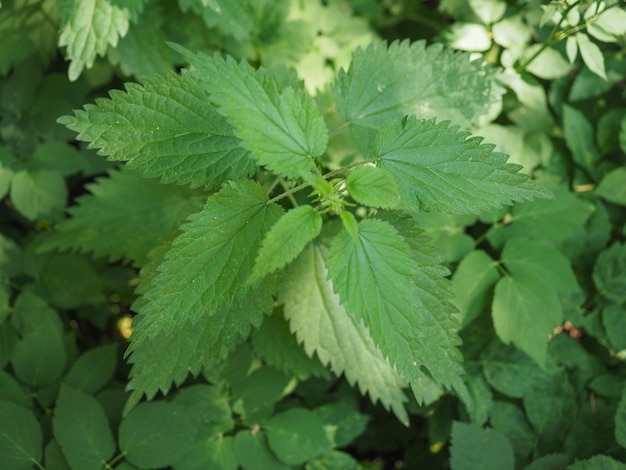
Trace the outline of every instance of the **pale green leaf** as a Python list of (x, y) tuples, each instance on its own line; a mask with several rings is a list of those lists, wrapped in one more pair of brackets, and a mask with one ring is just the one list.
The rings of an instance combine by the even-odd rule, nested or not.
[(70, 369), (64, 378), (64, 383), (74, 390), (90, 394), (94, 394), (107, 384), (113, 377), (117, 363), (117, 359), (118, 349), (116, 344), (102, 345), (87, 351), (79, 356)]
[(93, 194), (77, 197), (76, 204), (67, 209), (71, 217), (57, 224), (55, 230), (42, 245), (42, 250), (58, 249), (92, 253), (98, 257), (105, 257), (112, 261), (121, 259), (129, 260), (141, 265), (145, 262), (147, 252), (156, 244), (159, 239), (168, 235), (192, 212), (199, 208), (199, 203), (192, 198), (199, 193), (177, 186), (160, 184), (156, 181), (143, 178), (133, 172), (110, 170), (108, 178), (98, 178), (95, 183), (87, 184), (86, 189)]
[(254, 268), (247, 283), (252, 283), (278, 269), (282, 268), (298, 256), (310, 241), (318, 236), (322, 227), (322, 216), (310, 204), (292, 209), (282, 216), (270, 229), (264, 239), (255, 262)]
[(349, 193), (355, 201), (366, 206), (388, 209), (394, 208), (398, 205), (400, 196), (396, 181), (392, 175), (388, 172), (376, 167), (364, 166), (356, 168), (349, 173), (346, 182)]
[[(564, 76), (568, 74), (572, 68), (569, 62), (564, 58), (562, 54), (555, 49), (550, 47), (544, 48), (544, 44), (535, 44), (525, 49), (522, 60), (535, 56), (526, 68), (527, 71), (542, 79), (549, 80), (553, 80)], [(534, 55), (541, 49), (540, 55)]]
[(577, 109), (568, 105), (563, 105), (563, 129), (567, 146), (572, 152), (575, 162), (593, 173), (596, 171), (596, 164), (601, 156), (595, 142), (595, 133), (592, 125), (583, 113)]
[(626, 10), (619, 8), (619, 4), (615, 4), (612, 8), (607, 8), (596, 17), (593, 20), (593, 24), (608, 33), (616, 36), (620, 36), (626, 34)]
[(89, 395), (66, 386), (62, 384), (53, 419), (53, 428), (54, 436), (63, 450), (65, 457), (72, 468), (78, 468), (88, 470), (94, 470), (101, 469), (105, 463), (112, 457), (116, 447), (110, 427), (103, 409), (96, 399)]
[(520, 201), (531, 200), (536, 197), (550, 197), (550, 192), (530, 181), (527, 175), (519, 173), (521, 166), (506, 163), (508, 156), (498, 152), (493, 152), (494, 146), (482, 144), (480, 138), (469, 138), (470, 134), (459, 130), (448, 122), (424, 121), (411, 116), (404, 119), (391, 121), (381, 129), (376, 140), (375, 153), (379, 166), (393, 174), (398, 183), (402, 207), (414, 212), (435, 211), (458, 213), (476, 213)]
[(442, 39), (449, 47), (464, 51), (487, 51), (491, 46), (491, 42), (490, 33), (483, 24), (469, 23), (458, 21), (447, 27), (442, 33)]
[(472, 9), (484, 24), (491, 24), (500, 20), (506, 11), (506, 3), (502, 0), (469, 0), (469, 3)]
[(336, 236), (331, 246), (328, 264), (329, 274), (334, 286), (347, 310), (366, 325), (379, 349), (397, 369), (401, 376), (409, 382), (419, 400), (418, 380), (428, 374), (440, 384), (457, 389), (458, 393), (466, 393), (460, 378), (460, 354), (455, 347), (459, 342), (450, 329), (454, 323), (444, 305), (429, 290), (418, 288), (417, 281), (421, 276), (412, 248), (391, 224), (381, 220), (368, 219), (358, 225), (358, 237), (356, 241), (345, 230)]
[(75, 111), (74, 116), (64, 116), (58, 121), (78, 133), (77, 140), (89, 142), (89, 147), (99, 149), (99, 153), (117, 161), (127, 161), (130, 168), (135, 168), (145, 176), (151, 178), (157, 177), (166, 183), (188, 184), (192, 187), (206, 186), (213, 189), (229, 179), (242, 179), (253, 173), (255, 165), (234, 135), (234, 130), (208, 101), (208, 96), (193, 73), (172, 74), (147, 81), (142, 85), (127, 83), (125, 92), (114, 90), (110, 92), (110, 99), (98, 99), (95, 104), (86, 105), (84, 110)]
[(294, 407), (286, 411), (276, 414), (263, 424), (268, 440), (269, 446), (281, 461), (290, 465), (300, 465), (330, 449), (332, 445), (327, 436), (322, 422), (315, 413), (307, 409)]
[(526, 22), (522, 14), (516, 15), (504, 18), (499, 21), (492, 26), (492, 32), (494, 41), (498, 44), (506, 48), (514, 47), (520, 44), (525, 44), (530, 38), (533, 33), (533, 31)]
[(196, 431), (196, 423), (182, 405), (176, 403), (161, 401), (145, 403), (139, 405), (125, 417), (119, 428), (119, 446), (128, 461), (140, 468), (158, 468), (167, 467), (177, 462), (189, 448)]
[(428, 47), (422, 41), (411, 44), (407, 41), (388, 44), (384, 42), (358, 49), (354, 52), (348, 72), (341, 70), (332, 88), (336, 100), (338, 113), (350, 123), (355, 139), (363, 149), (370, 149), (375, 133), (388, 120), (414, 114), (419, 118), (430, 118), (449, 119), (459, 125), (470, 127), (498, 100), (502, 90), (496, 81), (497, 74), (494, 69), (482, 67), (478, 61), (470, 61), (469, 55), (446, 50), (438, 43)]
[(129, 12), (114, 5), (108, 0), (82, 0), (78, 2), (65, 3), (65, 7), (70, 9), (68, 17), (61, 27), (59, 39), (59, 47), (67, 46), (66, 57), (71, 61), (68, 72), (69, 79), (73, 81), (77, 79), (85, 68), (91, 68), (97, 56), (104, 56), (109, 46), (113, 47), (117, 45), (118, 39), (127, 33), (129, 26)]
[(285, 276), (279, 299), (285, 304), (284, 308), (285, 316), (290, 323), (290, 327), (309, 356), (317, 355), (323, 364), (329, 364), (332, 371), (339, 376), (342, 372), (351, 385), (357, 384), (362, 394), (368, 394), (374, 403), (380, 400), (384, 407), (393, 411), (401, 422), (408, 425), (408, 417), (403, 405), (406, 399), (402, 389), (405, 384), (381, 353), (363, 324), (345, 311), (328, 278), (326, 267), (327, 251), (323, 245), (311, 244), (304, 251), (289, 267)]
[(246, 62), (237, 63), (231, 58), (223, 59), (217, 55), (212, 57), (204, 54), (194, 54), (180, 47), (175, 47), (194, 67), (194, 72), (210, 95), (210, 99), (219, 106), (219, 110), (236, 129), (236, 135), (242, 140), (242, 144), (260, 164), (277, 173), (290, 177), (298, 177), (311, 173), (314, 165), (313, 159), (322, 155), (325, 151), (328, 138), (326, 125), (315, 102), (303, 91), (290, 86), (283, 88), (271, 74), (265, 71), (256, 71)]
[(606, 200), (612, 203), (626, 206), (626, 167), (619, 167), (605, 174), (596, 190), (596, 194)]
[(580, 290), (567, 258), (557, 250), (549, 246), (528, 239), (516, 238), (507, 243), (502, 253), (502, 261), (510, 274), (499, 281), (496, 286), (492, 310), (495, 328), (499, 337), (507, 344), (511, 342), (528, 354), (541, 365), (545, 364), (549, 336), (562, 321), (562, 308), (559, 295), (577, 294)]
[(35, 463), (41, 468), (40, 462), (42, 455), (42, 443), (43, 439), (40, 425), (31, 411), (15, 404), (4, 401), (0, 401), (0, 435), (0, 454), (3, 468), (13, 470), (25, 470), (33, 467)]
[(63, 176), (57, 170), (33, 170), (25, 169), (14, 174), (11, 184), (10, 197), (17, 211), (32, 221), (44, 218), (51, 218), (58, 217), (67, 202), (68, 193)]
[(598, 46), (590, 40), (586, 34), (582, 33), (577, 33), (575, 36), (582, 59), (589, 69), (594, 73), (605, 80), (607, 80), (604, 61), (604, 55)]
[(206, 315), (213, 315), (222, 305), (232, 302), (246, 292), (245, 282), (252, 272), (252, 261), (267, 230), (272, 226), (282, 213), (282, 208), (275, 204), (267, 204), (268, 198), (264, 189), (256, 183), (247, 180), (240, 182), (233, 182), (223, 187), (221, 191), (210, 197), (202, 211), (191, 215), (186, 223), (181, 226), (182, 234), (177, 237), (159, 268), (160, 272), (152, 281), (151, 288), (144, 296), (140, 311), (143, 316), (142, 327), (133, 334), (134, 346), (146, 337), (154, 337), (162, 331), (169, 334), (184, 326), (189, 318), (195, 321)]
[(478, 425), (458, 422), (454, 422), (452, 426), (452, 440), (450, 452), (451, 456), (450, 462), (452, 470), (474, 470), (479, 468), (485, 470), (513, 470), (515, 461), (513, 449), (507, 437), (493, 429), (485, 429)]

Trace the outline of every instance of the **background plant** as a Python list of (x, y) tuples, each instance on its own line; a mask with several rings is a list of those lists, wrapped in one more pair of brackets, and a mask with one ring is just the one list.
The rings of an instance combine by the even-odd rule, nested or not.
[(0, 456), (5, 468), (416, 468), (622, 468), (624, 459), (624, 237), (626, 113), (623, 107), (625, 13), (621, 2), (555, 2), (445, 1), (436, 6), (410, 1), (290, 2), (191, 0), (152, 2), (4, 1), (0, 8), (0, 166), (2, 229), (0, 336)]

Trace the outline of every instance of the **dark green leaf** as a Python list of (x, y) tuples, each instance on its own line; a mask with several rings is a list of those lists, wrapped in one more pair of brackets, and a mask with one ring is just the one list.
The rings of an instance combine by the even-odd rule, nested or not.
[(91, 349), (80, 355), (64, 378), (64, 383), (68, 386), (75, 390), (90, 394), (94, 394), (108, 383), (113, 376), (117, 363), (117, 359), (118, 349), (116, 344), (104, 345)]
[(570, 470), (626, 470), (626, 464), (611, 457), (606, 455), (597, 455), (589, 459), (580, 461), (579, 461), (567, 467)]
[(517, 461), (524, 461), (531, 451), (536, 440), (536, 437), (522, 410), (517, 406), (511, 403), (505, 402), (494, 402), (491, 411), (491, 423), (494, 429), (506, 436), (512, 444)]
[(366, 430), (369, 419), (367, 416), (359, 412), (356, 402), (343, 401), (339, 401), (318, 407), (314, 411), (323, 423), (331, 440), (334, 447), (345, 447), (351, 443)]
[(272, 415), (274, 405), (278, 402), (285, 392), (289, 384), (290, 378), (277, 370), (269, 366), (265, 366), (257, 369), (250, 373), (243, 381), (233, 384), (232, 389), (232, 396), (234, 403), (234, 410), (239, 414), (245, 422), (253, 424)]
[(600, 293), (609, 299), (619, 304), (625, 303), (626, 299), (626, 244), (615, 243), (600, 253), (593, 269), (593, 280)]
[(29, 396), (28, 389), (20, 385), (13, 376), (4, 371), (0, 371), (0, 401), (13, 403), (25, 408), (32, 408), (33, 404), (32, 397)]
[(596, 171), (595, 165), (600, 157), (600, 153), (595, 144), (595, 133), (591, 124), (582, 112), (577, 109), (567, 105), (563, 105), (563, 128), (567, 145), (572, 152), (574, 159), (579, 165), (593, 173)]
[(612, 203), (626, 206), (626, 167), (621, 167), (613, 170), (604, 175), (597, 188), (596, 194), (606, 200)]
[(63, 176), (57, 170), (32, 170), (24, 169), (14, 174), (11, 184), (10, 197), (17, 211), (32, 221), (47, 218), (57, 218), (65, 206), (68, 195)]
[(42, 455), (42, 432), (39, 424), (30, 410), (9, 402), (0, 401), (0, 437), (0, 454), (3, 468), (9, 470), (25, 470), (33, 468), (35, 464), (41, 468), (40, 460)]
[(60, 391), (53, 419), (54, 436), (60, 445), (71, 468), (90, 469), (101, 469), (106, 462), (112, 457), (116, 447), (111, 430), (104, 412), (100, 404), (91, 396), (62, 385)]
[(562, 454), (552, 454), (541, 457), (533, 462), (529, 465), (524, 468), (524, 470), (560, 470), (566, 468), (571, 461), (570, 455)]
[(451, 466), (452, 470), (474, 470), (479, 468), (486, 470), (513, 470), (515, 460), (512, 446), (506, 436), (493, 429), (485, 429), (477, 425), (458, 422), (454, 422), (452, 427)]
[(624, 389), (619, 403), (615, 417), (615, 437), (617, 441), (622, 447), (626, 448), (626, 389)]
[(231, 408), (229, 404), (229, 398), (224, 391), (215, 386), (203, 384), (197, 384), (182, 388), (175, 395), (173, 402), (186, 407), (188, 416), (192, 416), (197, 421), (194, 442), (200, 441), (215, 437), (222, 433), (230, 431), (234, 426)]
[(460, 132), (458, 126), (452, 126), (446, 121), (438, 123), (434, 120), (419, 120), (412, 116), (404, 119), (390, 121), (381, 129), (376, 140), (374, 153), (380, 167), (390, 172), (397, 181), (400, 194), (400, 203), (403, 208), (416, 212), (438, 211), (463, 214), (476, 213), (520, 201), (551, 197), (550, 192), (530, 181), (528, 176), (520, 173), (521, 166), (507, 163), (508, 155), (493, 151), (494, 145), (481, 145), (481, 138), (471, 138), (468, 132)]
[(176, 464), (175, 469), (180, 470), (214, 469), (227, 470), (238, 470), (238, 461), (234, 446), (234, 438), (230, 436), (219, 436), (218, 438), (205, 440), (196, 443), (186, 450), (185, 454)]
[(246, 470), (285, 470), (289, 467), (279, 461), (269, 448), (267, 443), (267, 439), (264, 431), (253, 433), (247, 430), (242, 430), (234, 438), (234, 449), (240, 465)]

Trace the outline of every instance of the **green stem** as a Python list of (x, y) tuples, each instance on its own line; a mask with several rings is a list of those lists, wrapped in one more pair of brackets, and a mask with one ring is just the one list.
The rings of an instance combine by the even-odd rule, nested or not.
[(329, 133), (328, 139), (329, 141), (334, 139), (335, 137), (346, 129), (347, 129), (349, 125), (349, 121), (347, 121), (343, 123), (338, 127)]
[(126, 454), (125, 450), (109, 461), (110, 462), (105, 463), (104, 468), (107, 470), (112, 470), (115, 465), (116, 464), (120, 461), (124, 459), (126, 455)]

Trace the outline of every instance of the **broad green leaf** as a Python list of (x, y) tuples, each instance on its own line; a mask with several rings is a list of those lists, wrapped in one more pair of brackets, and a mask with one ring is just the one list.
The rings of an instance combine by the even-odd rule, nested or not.
[(270, 229), (264, 239), (256, 259), (253, 271), (247, 282), (250, 284), (284, 266), (298, 256), (310, 241), (318, 236), (322, 227), (322, 215), (309, 204), (292, 209), (282, 216)]
[(34, 170), (24, 169), (14, 174), (11, 184), (10, 197), (15, 209), (29, 220), (33, 221), (44, 218), (57, 218), (67, 202), (68, 193), (63, 176), (57, 170)]
[(603, 53), (597, 45), (591, 41), (587, 35), (583, 33), (577, 33), (575, 36), (582, 59), (589, 69), (594, 73), (605, 80), (607, 80)]
[(598, 290), (602, 295), (615, 302), (622, 305), (626, 300), (626, 244), (615, 243), (600, 253), (594, 266), (593, 273), (593, 279)]
[(545, 364), (549, 336), (562, 321), (562, 308), (559, 296), (579, 293), (580, 289), (567, 258), (557, 250), (549, 246), (528, 239), (516, 238), (506, 243), (501, 260), (509, 273), (496, 284), (492, 310), (492, 314), (496, 331), (501, 340), (507, 344), (511, 342), (524, 351), (542, 366)]
[(525, 461), (533, 447), (536, 437), (525, 416), (523, 410), (516, 405), (508, 402), (495, 402), (491, 410), (491, 424), (494, 429), (507, 437), (513, 448), (517, 461)]
[(195, 68), (194, 72), (199, 78), (202, 85), (210, 94), (210, 99), (219, 106), (219, 110), (236, 129), (236, 135), (242, 140), (242, 144), (260, 164), (277, 173), (290, 177), (297, 177), (310, 174), (314, 166), (313, 159), (322, 155), (325, 151), (328, 138), (326, 126), (314, 101), (302, 90), (291, 87), (281, 88), (276, 79), (268, 73), (256, 71), (246, 62), (238, 63), (232, 58), (223, 59), (216, 55), (212, 57), (204, 54), (193, 54), (183, 48), (175, 47)]
[(501, 0), (469, 0), (470, 7), (476, 14), (484, 24), (491, 24), (496, 22), (502, 18), (506, 10), (506, 3)]
[(492, 26), (492, 32), (494, 41), (498, 44), (506, 48), (514, 47), (518, 45), (527, 43), (533, 33), (532, 29), (526, 22), (522, 14), (516, 14), (518, 15), (508, 16), (500, 20)]
[(188, 448), (182, 458), (176, 463), (175, 468), (179, 470), (214, 469), (229, 470), (238, 470), (238, 459), (235, 453), (234, 442), (234, 438), (230, 436), (220, 436), (217, 438), (211, 439), (207, 439), (197, 442)]
[(418, 227), (424, 231), (424, 235), (432, 240), (432, 245), (436, 247), (441, 252), (442, 260), (448, 263), (452, 263), (457, 262), (474, 250), (475, 246), (475, 240), (468, 232), (467, 228), (475, 224), (477, 220), (476, 216), (472, 215), (462, 215), (437, 212), (423, 212), (417, 214), (415, 213), (411, 214), (413, 220), (417, 223)]
[(99, 153), (117, 161), (127, 161), (130, 168), (135, 168), (144, 176), (151, 178), (159, 177), (163, 183), (187, 184), (193, 187), (217, 188), (227, 180), (245, 178), (254, 172), (255, 165), (234, 135), (234, 130), (209, 102), (208, 95), (195, 75), (187, 72), (180, 75), (173, 74), (148, 80), (142, 85), (127, 83), (124, 91), (112, 90), (109, 99), (99, 98), (95, 104), (86, 105), (84, 110), (76, 110), (73, 116), (64, 116), (57, 121), (78, 133), (77, 140), (89, 142), (89, 147), (99, 149)]
[(304, 251), (290, 266), (285, 274), (279, 299), (285, 304), (284, 308), (285, 316), (298, 341), (303, 343), (304, 350), (311, 358), (316, 353), (322, 363), (329, 366), (336, 375), (344, 373), (348, 382), (352, 385), (357, 384), (361, 393), (369, 395), (375, 404), (379, 399), (386, 409), (391, 409), (402, 423), (408, 424), (408, 417), (403, 405), (406, 399), (402, 390), (404, 382), (386, 360), (372, 339), (366, 327), (353, 316), (346, 312), (334, 290), (326, 270), (327, 250), (320, 244), (311, 244)]
[(119, 446), (128, 461), (139, 468), (156, 468), (167, 467), (176, 463), (189, 449), (196, 431), (196, 425), (195, 421), (182, 405), (163, 401), (141, 403), (124, 418), (119, 428)]
[(22, 251), (18, 245), (10, 238), (0, 233), (0, 273), (4, 276), (13, 277), (21, 273), (23, 269), (22, 262), (23, 264), (23, 256)]
[(302, 346), (298, 342), (295, 335), (290, 332), (288, 323), (284, 317), (277, 313), (265, 318), (260, 328), (252, 334), (251, 343), (256, 356), (265, 363), (289, 375), (304, 379), (312, 376), (330, 379), (330, 374), (317, 357), (313, 356), (309, 357)]
[(267, 435), (269, 446), (281, 461), (289, 465), (300, 465), (330, 449), (332, 445), (327, 436), (322, 422), (315, 413), (307, 409), (295, 407), (275, 415), (262, 425)]
[(143, 178), (132, 172), (111, 170), (108, 177), (98, 178), (95, 182), (85, 186), (92, 194), (77, 197), (78, 204), (67, 209), (71, 217), (57, 224), (56, 230), (42, 245), (42, 250), (58, 249), (93, 253), (96, 257), (106, 257), (111, 261), (128, 260), (140, 265), (145, 264), (147, 252), (156, 244), (159, 239), (168, 235), (192, 212), (200, 207), (193, 197), (198, 193), (178, 186), (160, 184), (156, 181)]
[(496, 81), (497, 75), (494, 69), (481, 67), (478, 61), (470, 61), (468, 54), (452, 52), (435, 43), (427, 48), (424, 41), (412, 43), (405, 41), (388, 44), (384, 42), (357, 49), (354, 53), (348, 71), (341, 70), (332, 88), (339, 114), (350, 123), (355, 139), (362, 149), (370, 149), (375, 133), (386, 121), (413, 114), (420, 118), (430, 118), (449, 119), (456, 124), (470, 128), (497, 101), (502, 91)]
[(595, 144), (595, 134), (592, 125), (581, 111), (568, 105), (563, 105), (563, 129), (567, 146), (572, 152), (575, 161), (584, 168), (593, 172), (597, 171), (595, 166), (601, 155)]
[(0, 437), (0, 454), (3, 468), (9, 470), (24, 470), (32, 468), (36, 465), (41, 468), (42, 446), (43, 437), (40, 425), (31, 411), (15, 404), (4, 401), (0, 401)]
[(622, 447), (626, 448), (626, 389), (624, 389), (621, 396), (615, 417), (615, 437), (617, 441)]
[(465, 380), (471, 400), (466, 406), (470, 421), (474, 424), (481, 426), (485, 424), (489, 417), (489, 413), (493, 404), (493, 392), (481, 373), (481, 367), (467, 364), (466, 369)]
[(623, 9), (619, 8), (619, 4), (613, 4), (612, 8), (607, 8), (594, 18), (592, 25), (600, 28), (610, 34), (618, 36), (622, 35), (626, 33), (626, 13)]
[(626, 167), (619, 167), (605, 174), (597, 188), (596, 194), (606, 200), (612, 203), (624, 206), (626, 206)]
[(523, 61), (535, 55), (539, 49), (545, 48), (526, 66), (527, 71), (544, 80), (554, 80), (568, 74), (572, 67), (559, 51), (550, 47), (544, 48), (544, 44), (535, 44), (525, 49), (522, 59)]
[(358, 461), (357, 461), (348, 453), (333, 449), (307, 462), (304, 470), (323, 470), (336, 468), (340, 468), (346, 470), (360, 470), (361, 466)]
[(229, 402), (229, 398), (226, 392), (217, 386), (202, 384), (197, 384), (182, 388), (176, 394), (173, 399), (174, 403), (185, 406), (189, 414), (193, 416), (197, 421), (194, 441), (210, 438), (229, 431), (233, 428), (235, 424), (232, 417), (232, 412)]
[[(19, 384), (15, 377), (4, 371), (0, 371), (0, 401), (5, 402), (9, 402), (25, 408), (33, 408), (33, 403), (32, 396), (29, 395), (29, 391)], [(5, 341), (5, 338), (0, 336), (0, 340)]]
[(64, 176), (69, 176), (86, 169), (87, 163), (83, 155), (75, 148), (66, 143), (50, 141), (38, 145), (28, 160), (28, 167), (32, 170), (52, 170), (60, 172)]
[(286, 470), (288, 466), (279, 461), (269, 448), (267, 443), (267, 439), (264, 431), (253, 433), (247, 430), (242, 430), (237, 433), (234, 438), (234, 448), (240, 465), (246, 470)]
[(239, 414), (244, 422), (252, 425), (271, 416), (273, 412), (274, 405), (280, 400), (287, 389), (290, 381), (290, 377), (269, 366), (257, 368), (246, 376), (245, 379), (232, 385), (233, 410)]
[(611, 303), (602, 308), (602, 321), (608, 341), (613, 348), (618, 351), (626, 349), (626, 312), (622, 305)]
[(409, 117), (388, 122), (380, 131), (376, 139), (375, 152), (379, 167), (391, 173), (398, 183), (402, 207), (413, 212), (439, 211), (453, 213), (475, 213), (538, 197), (551, 197), (550, 192), (530, 181), (528, 176), (520, 173), (521, 166), (506, 163), (508, 155), (493, 151), (494, 145), (481, 145), (481, 138), (469, 138), (470, 134), (446, 122), (427, 121)]
[(578, 461), (568, 466), (568, 470), (626, 470), (626, 464), (607, 455), (597, 455), (585, 460)]
[(397, 369), (400, 375), (410, 383), (417, 398), (421, 400), (418, 385), (418, 380), (428, 374), (438, 383), (447, 387), (454, 387), (461, 395), (466, 391), (460, 379), (460, 355), (456, 347), (460, 341), (451, 332), (454, 323), (444, 305), (427, 291), (419, 289), (417, 281), (421, 275), (412, 250), (403, 237), (393, 226), (382, 220), (368, 219), (358, 225), (358, 244), (345, 230), (333, 239), (328, 262), (329, 275), (346, 309), (365, 324), (376, 344), (382, 352)]
[(452, 278), (452, 288), (455, 295), (452, 301), (458, 309), (461, 315), (461, 321), (462, 325), (467, 325), (484, 311), (489, 303), (489, 295), (493, 287), (500, 278), (500, 274), (497, 268), (497, 264), (488, 254), (481, 250), (475, 250), (468, 254), (458, 265)]
[(546, 180), (540, 182), (554, 194), (554, 199), (548, 200), (538, 200), (516, 205), (511, 210), (506, 216), (503, 222), (494, 225), (488, 232), (488, 239), (492, 246), (499, 248), (508, 240), (519, 237), (555, 243), (562, 241), (577, 234), (584, 226), (594, 211), (594, 205), (573, 193), (569, 188), (551, 180)]
[(66, 47), (66, 57), (71, 61), (68, 72), (69, 79), (74, 82), (81, 74), (84, 69), (92, 67), (97, 56), (104, 56), (109, 46), (113, 47), (117, 45), (118, 39), (127, 33), (129, 26), (129, 11), (115, 6), (110, 0), (82, 0), (78, 2), (71, 2), (64, 0), (62, 7), (67, 17), (61, 26), (58, 47)]
[(74, 390), (90, 394), (94, 394), (109, 382), (113, 376), (117, 363), (117, 345), (113, 344), (109, 345), (103, 345), (89, 350), (79, 356), (70, 369), (64, 378), (64, 383)]
[(116, 448), (112, 433), (103, 409), (96, 399), (82, 392), (74, 390), (66, 385), (62, 385), (60, 391), (53, 418), (53, 432), (71, 468), (92, 469), (101, 469), (106, 462), (112, 457)]
[(314, 411), (323, 423), (332, 442), (333, 446), (338, 448), (347, 446), (351, 443), (366, 430), (369, 419), (368, 416), (359, 412), (358, 402), (345, 400), (326, 404), (316, 408)]
[(237, 41), (242, 42), (249, 39), (254, 27), (254, 10), (250, 7), (252, 3), (246, 0), (178, 0), (183, 12), (190, 8), (202, 17), (208, 27), (219, 29), (221, 33), (231, 36)]
[(459, 422), (454, 421), (452, 428), (452, 440), (450, 452), (451, 456), (450, 464), (453, 470), (474, 470), (479, 468), (486, 470), (513, 470), (515, 460), (512, 446), (506, 436), (493, 429), (485, 429), (478, 425)]
[(487, 51), (491, 46), (491, 41), (490, 34), (486, 27), (480, 24), (457, 21), (446, 28), (441, 35), (443, 42), (450, 47), (459, 50), (471, 52)]
[(346, 182), (349, 193), (357, 202), (366, 206), (375, 207), (385, 209), (393, 209), (398, 205), (400, 196), (396, 181), (390, 173), (379, 168), (366, 166), (356, 168), (349, 173)]
[(201, 212), (191, 215), (185, 224), (181, 226), (182, 234), (175, 239), (160, 268), (160, 273), (153, 279), (151, 288), (145, 295), (140, 311), (143, 316), (142, 328), (137, 330), (133, 337), (135, 345), (147, 337), (153, 338), (162, 331), (169, 335), (186, 325), (188, 317), (193, 322), (206, 315), (214, 315), (221, 306), (232, 302), (246, 292), (245, 282), (252, 271), (252, 258), (257, 252), (264, 235), (283, 212), (277, 204), (268, 204), (267, 192), (259, 185), (251, 181), (231, 182), (209, 198)]
[(565, 468), (569, 468), (568, 465), (571, 461), (571, 456), (564, 454), (549, 454), (541, 457), (535, 460), (529, 465), (523, 468), (526, 470), (549, 470)]

